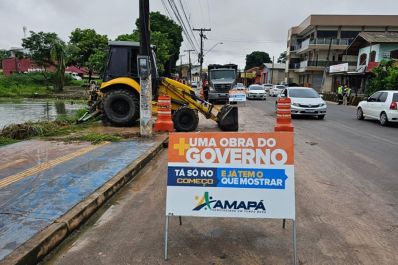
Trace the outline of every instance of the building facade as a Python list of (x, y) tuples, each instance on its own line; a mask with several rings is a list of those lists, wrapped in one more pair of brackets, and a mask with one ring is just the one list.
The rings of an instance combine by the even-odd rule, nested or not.
[[(353, 55), (357, 56), (356, 68), (355, 71), (349, 71), (347, 67), (343, 67), (343, 65), (333, 65), (329, 67), (329, 74), (332, 78), (332, 84), (345, 84), (352, 88), (353, 92), (357, 94), (364, 94), (366, 91), (367, 82), (372, 75), (373, 77), (372, 70), (379, 65), (382, 60), (395, 60), (398, 64), (398, 33), (386, 32), (360, 32), (347, 49), (345, 53), (349, 55)], [(338, 86), (334, 85), (332, 91), (336, 90)]]
[(279, 84), (284, 82), (285, 80), (285, 71), (286, 65), (283, 63), (277, 63), (271, 64), (273, 63), (266, 63), (268, 64), (264, 64), (264, 67), (262, 73), (262, 83), (265, 84)]
[(348, 64), (348, 71), (355, 71), (358, 63), (358, 56), (345, 53), (347, 49), (360, 32), (398, 32), (398, 15), (311, 15), (299, 25), (290, 29), (288, 33), (287, 49), (286, 78), (286, 83), (297, 83), (305, 86), (309, 86), (319, 91), (326, 92), (332, 91), (336, 84), (333, 84), (333, 79), (327, 72), (329, 65)]

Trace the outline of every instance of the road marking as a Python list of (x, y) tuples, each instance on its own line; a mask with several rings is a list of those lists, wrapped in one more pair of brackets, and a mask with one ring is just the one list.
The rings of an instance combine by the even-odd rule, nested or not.
[(1, 165), (0, 166), (0, 170), (16, 165), (27, 161), (29, 160), (25, 159), (19, 159), (17, 160), (8, 162)]
[(91, 145), (87, 147), (78, 150), (74, 152), (47, 162), (42, 163), (34, 167), (25, 170), (21, 172), (14, 175), (9, 176), (1, 180), (0, 181), (0, 189), (10, 185), (13, 183), (17, 182), (29, 176), (31, 176), (48, 169), (70, 160), (90, 152), (107, 144), (109, 144), (109, 142), (107, 142), (102, 144), (96, 145)]

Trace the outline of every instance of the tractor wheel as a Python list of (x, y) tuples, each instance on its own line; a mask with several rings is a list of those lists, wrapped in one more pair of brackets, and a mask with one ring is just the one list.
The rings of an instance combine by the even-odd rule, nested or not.
[(181, 107), (175, 111), (173, 116), (174, 128), (179, 132), (186, 132), (195, 131), (197, 128), (199, 121), (198, 113), (194, 110), (188, 107), (184, 106), (182, 107)]
[(103, 101), (103, 107), (104, 113), (106, 118), (112, 125), (121, 127), (133, 125), (139, 118), (139, 98), (133, 93), (123, 89), (117, 89), (106, 93), (105, 97)]

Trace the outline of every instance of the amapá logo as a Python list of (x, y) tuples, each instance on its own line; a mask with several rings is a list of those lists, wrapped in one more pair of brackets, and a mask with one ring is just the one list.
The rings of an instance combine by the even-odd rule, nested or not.
[(209, 192), (205, 192), (202, 197), (196, 196), (195, 197), (197, 204), (193, 210), (198, 211), (203, 209), (206, 210), (243, 210), (247, 211), (251, 210), (256, 211), (263, 210), (261, 211), (266, 211), (265, 207), (262, 200), (258, 201), (242, 201), (216, 200), (211, 196), (209, 196)]

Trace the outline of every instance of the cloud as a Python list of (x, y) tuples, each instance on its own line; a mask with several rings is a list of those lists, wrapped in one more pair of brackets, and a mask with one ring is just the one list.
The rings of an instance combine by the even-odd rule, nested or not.
[[(393, 14), (398, 8), (398, 0), (383, 0), (383, 4), (378, 5), (372, 0), (336, 0), (330, 5), (328, 1), (320, 0), (304, 0), (300, 1), (288, 0), (269, 1), (263, 0), (181, 0), (193, 27), (203, 27), (212, 28), (212, 31), (207, 33), (208, 39), (204, 42), (207, 49), (221, 40), (224, 44), (218, 46), (205, 57), (205, 64), (235, 62), (243, 69), (245, 61), (245, 55), (255, 50), (266, 51), (277, 58), (286, 48), (287, 31), (291, 27), (297, 25), (311, 14)], [(93, 28), (98, 32), (112, 38), (122, 34), (131, 32), (135, 27), (134, 23), (138, 15), (138, 0), (84, 0), (0, 0), (0, 48), (9, 48), (13, 46), (20, 46), (23, 35), (22, 26), (27, 26), (28, 30), (56, 32), (63, 39), (68, 40), (69, 33), (77, 27), (84, 28)], [(150, 0), (151, 10), (159, 11), (167, 15), (160, 0)], [(191, 48), (186, 42), (181, 49)], [(198, 32), (194, 32), (198, 40)], [(187, 61), (187, 55), (182, 60)], [(179, 0), (174, 1), (179, 5)]]

